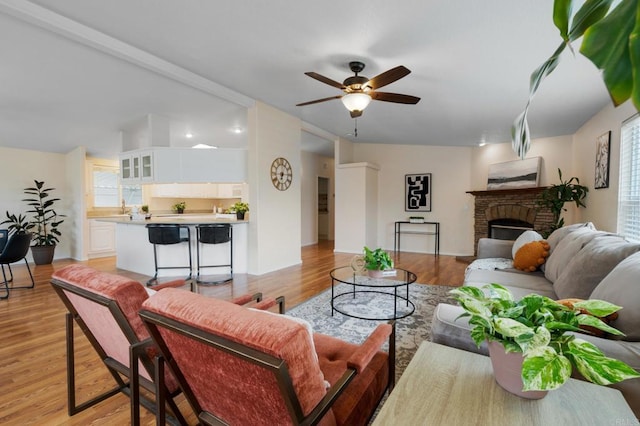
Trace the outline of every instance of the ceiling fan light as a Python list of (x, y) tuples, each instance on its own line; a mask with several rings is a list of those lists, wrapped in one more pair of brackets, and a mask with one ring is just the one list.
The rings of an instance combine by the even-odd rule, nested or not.
[(345, 107), (351, 112), (356, 111), (362, 111), (368, 106), (371, 101), (371, 96), (367, 94), (363, 93), (350, 93), (342, 96), (341, 100)]

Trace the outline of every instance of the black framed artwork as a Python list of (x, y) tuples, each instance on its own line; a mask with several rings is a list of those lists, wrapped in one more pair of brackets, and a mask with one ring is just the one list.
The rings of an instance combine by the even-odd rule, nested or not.
[(423, 173), (421, 174), (409, 174), (405, 175), (405, 211), (410, 212), (430, 212), (432, 207), (431, 199), (432, 191), (432, 173)]
[(610, 155), (610, 138), (611, 132), (610, 130), (597, 138), (596, 143), (595, 177), (594, 189), (609, 188), (609, 177)]

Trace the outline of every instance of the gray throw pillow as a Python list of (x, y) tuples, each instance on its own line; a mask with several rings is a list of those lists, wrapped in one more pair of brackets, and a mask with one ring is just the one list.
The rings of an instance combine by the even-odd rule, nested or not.
[(640, 252), (628, 257), (617, 265), (600, 283), (592, 293), (590, 298), (604, 300), (617, 305), (623, 307), (618, 313), (618, 317), (611, 325), (626, 334), (624, 340), (631, 341), (640, 341)]
[(546, 240), (550, 246), (550, 252), (551, 254), (560, 242), (565, 237), (570, 233), (578, 229), (585, 228), (593, 230), (597, 230), (591, 221), (586, 223), (579, 223), (570, 225), (557, 229), (550, 234)]
[(553, 284), (554, 291), (560, 299), (573, 298), (588, 299), (601, 281), (624, 259), (640, 250), (640, 244), (629, 243), (619, 236), (607, 235), (595, 238), (573, 257)]
[(551, 252), (545, 264), (545, 277), (553, 284), (574, 256), (587, 244), (595, 237), (606, 234), (600, 231), (595, 231), (588, 227), (582, 227), (572, 231), (559, 241), (555, 249)]

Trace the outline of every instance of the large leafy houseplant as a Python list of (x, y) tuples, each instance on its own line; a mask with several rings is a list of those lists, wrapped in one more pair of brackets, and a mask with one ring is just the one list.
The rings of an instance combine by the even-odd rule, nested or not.
[(588, 0), (573, 14), (575, 0), (554, 0), (553, 21), (563, 41), (550, 57), (531, 74), (529, 86), (529, 97), (524, 110), (516, 119), (512, 127), (512, 141), (513, 149), (520, 158), (524, 159), (530, 147), (530, 135), (527, 116), (530, 104), (541, 83), (558, 65), (561, 53), (568, 47), (573, 52), (572, 43), (582, 37), (580, 52), (602, 71), (603, 79), (615, 107), (630, 99), (640, 112), (640, 0), (622, 0), (612, 9), (613, 0)]
[(364, 252), (364, 256), (365, 268), (368, 270), (386, 270), (394, 268), (394, 263), (389, 254), (381, 248), (377, 248), (373, 250), (365, 246), (363, 250)]
[(21, 200), (26, 201), (30, 209), (25, 213), (32, 213), (32, 219), (29, 228), (34, 230), (34, 238), (35, 246), (55, 246), (59, 241), (61, 234), (58, 228), (63, 222), (64, 215), (59, 215), (54, 208), (55, 203), (61, 199), (51, 197), (51, 193), (56, 188), (49, 188), (45, 187), (44, 181), (40, 181), (34, 180), (35, 187), (24, 188), (24, 193), (33, 197)]
[(9, 233), (14, 233), (23, 234), (28, 232), (33, 226), (33, 224), (29, 223), (26, 216), (22, 214), (10, 214), (7, 210), (6, 215), (7, 219), (1, 222), (0, 221), (0, 225), (9, 224), (8, 229)]
[(473, 327), (470, 335), (478, 346), (485, 340), (501, 342), (507, 352), (522, 352), (523, 359), (521, 376), (525, 391), (556, 389), (566, 382), (575, 368), (588, 380), (596, 384), (607, 385), (631, 378), (640, 377), (639, 373), (623, 362), (606, 356), (593, 344), (566, 332), (571, 331), (585, 332), (580, 326), (588, 326), (618, 336), (624, 334), (599, 319), (617, 311), (621, 308), (601, 300), (588, 300), (576, 303), (570, 308), (541, 295), (531, 294), (516, 302), (508, 289), (497, 284), (489, 284), (482, 289), (470, 286), (456, 288), (450, 292), (466, 312), (460, 316), (469, 317), (469, 324)]
[(548, 231), (545, 232), (545, 237), (555, 230), (564, 226), (564, 218), (561, 217), (562, 212), (567, 210), (564, 207), (565, 203), (570, 202), (575, 203), (576, 207), (585, 207), (584, 200), (589, 190), (586, 186), (580, 185), (580, 181), (577, 177), (573, 177), (565, 181), (562, 180), (562, 172), (558, 168), (560, 183), (552, 185), (541, 192), (538, 202), (539, 205), (550, 209), (553, 215), (553, 223)]

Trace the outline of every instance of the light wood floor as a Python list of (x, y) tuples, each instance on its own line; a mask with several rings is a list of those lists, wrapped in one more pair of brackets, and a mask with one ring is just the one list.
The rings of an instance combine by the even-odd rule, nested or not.
[[(37, 288), (14, 290), (8, 300), (0, 300), (0, 425), (99, 425), (123, 425), (130, 424), (128, 398), (121, 393), (73, 417), (67, 416), (64, 315), (66, 310), (48, 282), (53, 271), (75, 261), (62, 260), (50, 265), (32, 267)], [(288, 308), (297, 305), (330, 286), (329, 272), (332, 268), (348, 264), (352, 258), (351, 254), (334, 253), (331, 241), (301, 249), (303, 264), (260, 276), (237, 275), (231, 284), (201, 289), (202, 294), (227, 299), (248, 292), (262, 291), (265, 296), (285, 295)], [(458, 286), (462, 284), (465, 263), (457, 262), (454, 257), (406, 253), (401, 253), (395, 258), (396, 266), (416, 272), (418, 283)], [(76, 326), (76, 360), (78, 397), (79, 401), (112, 387), (113, 381), (80, 330)], [(118, 273), (143, 281), (149, 277), (116, 269), (115, 258), (104, 258), (82, 262), (102, 271)], [(18, 263), (13, 266), (16, 286), (29, 283), (26, 268)], [(185, 402), (180, 396), (180, 409), (192, 424), (198, 423)], [(141, 408), (142, 424), (151, 425), (155, 422), (154, 415)]]

